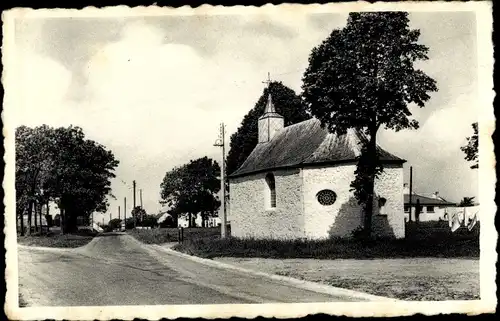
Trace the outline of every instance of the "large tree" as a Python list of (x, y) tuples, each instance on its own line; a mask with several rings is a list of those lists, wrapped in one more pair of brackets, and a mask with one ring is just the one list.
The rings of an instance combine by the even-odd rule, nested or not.
[(94, 141), (86, 139), (82, 129), (78, 127), (68, 127), (52, 128), (45, 125), (33, 128), (22, 126), (16, 129), (16, 192), (18, 209), (22, 214), (27, 209), (29, 223), (31, 219), (31, 213), (34, 203), (39, 210), (42, 204), (46, 206), (50, 200), (55, 202), (61, 211), (63, 222), (63, 232), (76, 230), (78, 216), (82, 216), (88, 219), (92, 212), (97, 211), (104, 212), (108, 206), (107, 197), (111, 195), (111, 178), (115, 177), (113, 172), (118, 163), (111, 151)]
[(147, 215), (146, 211), (140, 206), (137, 206), (131, 210), (131, 216), (134, 220), (134, 224), (136, 224), (136, 226), (139, 222), (140, 226), (142, 226), (141, 224), (143, 220)]
[(285, 125), (286, 126), (306, 120), (310, 118), (306, 111), (306, 107), (300, 97), (291, 89), (287, 87), (280, 82), (270, 82), (269, 89), (265, 88), (263, 93), (258, 100), (255, 105), (244, 117), (237, 131), (230, 136), (230, 148), (227, 157), (227, 173), (230, 174), (240, 167), (258, 143), (258, 119), (264, 112), (267, 101), (269, 91), (270, 91), (276, 111), (284, 117)]
[(467, 144), (461, 147), (461, 149), (465, 154), (465, 160), (473, 163), (474, 164), (469, 167), (473, 169), (478, 169), (479, 166), (478, 161), (478, 123), (476, 122), (472, 124), (473, 131), (473, 135), (469, 137), (467, 137)]
[(220, 205), (220, 201), (216, 195), (220, 190), (220, 168), (217, 162), (207, 157), (203, 157), (195, 160), (192, 160), (188, 163), (173, 169), (166, 174), (160, 187), (161, 189), (160, 195), (163, 203), (167, 204), (170, 208), (169, 213), (174, 216), (176, 221), (179, 215), (188, 215), (189, 227), (192, 227), (192, 222), (193, 216), (201, 213), (204, 223), (208, 216), (215, 215)]
[(120, 163), (115, 158), (113, 153), (100, 144), (92, 140), (86, 139), (82, 129), (78, 127), (71, 126), (67, 128), (56, 128), (54, 133), (55, 141), (53, 153), (54, 163), (50, 177), (51, 179), (49, 189), (62, 213), (64, 231), (71, 231), (76, 229), (78, 216), (88, 219), (93, 212), (105, 212), (109, 204), (107, 198), (112, 197), (111, 190), (111, 179), (115, 177), (114, 170)]
[(35, 225), (36, 223), (36, 213), (40, 214), (38, 210), (41, 204), (46, 204), (48, 193), (45, 191), (49, 177), (50, 169), (53, 163), (50, 154), (50, 149), (52, 144), (51, 135), (52, 129), (45, 125), (34, 128), (23, 126), (16, 128), (15, 137), (16, 170), (15, 175), (16, 201), (16, 211), (20, 221), (21, 235), (24, 235), (24, 213), (27, 213), (28, 232), (31, 231), (32, 218), (33, 210), (35, 214)]
[(411, 118), (410, 103), (424, 108), (430, 92), (437, 91), (436, 82), (422, 71), (415, 68), (414, 63), (418, 60), (427, 60), (428, 47), (418, 43), (420, 31), (409, 28), (408, 12), (364, 12), (362, 13), (350, 13), (345, 27), (332, 32), (319, 46), (313, 49), (309, 59), (309, 65), (303, 77), (303, 96), (312, 115), (318, 118), (329, 131), (338, 134), (345, 134), (350, 127), (365, 133), (368, 139), (361, 147), (361, 155), (358, 160), (355, 180), (350, 184), (359, 203), (363, 205), (364, 213), (364, 229), (366, 238), (370, 236), (374, 196), (374, 185), (376, 177), (384, 170), (379, 161), (376, 147), (377, 133), (381, 127), (397, 131), (404, 129), (418, 129), (418, 122)]

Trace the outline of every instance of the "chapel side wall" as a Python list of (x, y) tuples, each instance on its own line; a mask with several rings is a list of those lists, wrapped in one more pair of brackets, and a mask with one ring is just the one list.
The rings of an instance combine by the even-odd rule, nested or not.
[[(354, 195), (350, 190), (350, 185), (355, 177), (356, 164), (341, 164), (334, 166), (303, 168), (304, 192), (304, 216), (305, 234), (306, 238), (318, 239), (332, 237), (351, 237), (354, 230), (364, 225), (362, 208), (358, 203)], [(372, 217), (372, 229), (375, 236), (404, 237), (403, 176), (402, 166), (385, 165), (384, 171), (375, 182), (374, 213)], [(337, 196), (336, 202), (330, 206), (323, 206), (317, 201), (316, 194), (323, 189), (329, 189), (334, 191)], [(385, 212), (387, 216), (378, 216), (378, 196), (386, 198)]]
[[(313, 239), (317, 239), (333, 237), (346, 237), (350, 236), (351, 231), (362, 225), (362, 216), (361, 209), (356, 200), (352, 192), (349, 191), (351, 182), (354, 178), (354, 173), (356, 166), (352, 164), (335, 166), (307, 168), (303, 169), (304, 190), (305, 226), (305, 237)], [(316, 194), (323, 189), (328, 189), (336, 192), (337, 198), (334, 204), (329, 206), (323, 206), (317, 201)]]
[(289, 239), (302, 237), (304, 232), (303, 228), (302, 179), (300, 170), (281, 170), (272, 172), (275, 178), (276, 192), (276, 209), (266, 209), (266, 203), (267, 189), (265, 179), (267, 172), (239, 178), (232, 178), (230, 181), (231, 199), (231, 235), (236, 237), (245, 238), (268, 238)]
[[(375, 209), (372, 221), (374, 235), (401, 238), (405, 238), (405, 225), (404, 202), (404, 193), (403, 186), (404, 182), (402, 165), (396, 164), (385, 164), (383, 173), (381, 173), (375, 183), (375, 196), (374, 209)], [(382, 197), (386, 199), (387, 201), (384, 208), (385, 215), (377, 215), (379, 210), (377, 198)]]

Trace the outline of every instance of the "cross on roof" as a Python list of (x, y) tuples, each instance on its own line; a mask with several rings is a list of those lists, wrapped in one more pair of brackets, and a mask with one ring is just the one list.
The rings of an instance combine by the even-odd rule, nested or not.
[(267, 84), (267, 87), (268, 89), (271, 82), (270, 74), (268, 71), (268, 78), (267, 80), (262, 82), (263, 83)]

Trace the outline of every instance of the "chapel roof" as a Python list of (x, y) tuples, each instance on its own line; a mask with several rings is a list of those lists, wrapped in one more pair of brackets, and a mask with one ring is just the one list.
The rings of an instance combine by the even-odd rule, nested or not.
[[(240, 167), (229, 176), (232, 177), (248, 175), (253, 173), (282, 168), (292, 168), (324, 164), (345, 163), (355, 161), (360, 152), (360, 148), (359, 141), (367, 139), (365, 135), (353, 129), (349, 129), (345, 135), (340, 135), (329, 133), (327, 129), (322, 128), (319, 120), (314, 118), (292, 125), (285, 127), (276, 133), (271, 141), (264, 143), (259, 143)], [(380, 158), (385, 163), (395, 163), (402, 164), (406, 161), (384, 150), (379, 146), (377, 146)]]

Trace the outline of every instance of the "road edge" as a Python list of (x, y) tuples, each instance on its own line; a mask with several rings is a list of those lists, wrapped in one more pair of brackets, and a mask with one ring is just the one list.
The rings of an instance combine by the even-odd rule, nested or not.
[(262, 272), (257, 271), (221, 262), (182, 253), (169, 248), (154, 244), (149, 245), (144, 243), (145, 246), (149, 246), (172, 255), (189, 259), (199, 263), (223, 269), (227, 269), (252, 275), (264, 277), (279, 281), (288, 282), (300, 288), (311, 291), (336, 296), (341, 295), (369, 301), (383, 301), (402, 302), (402, 300), (380, 296), (370, 294), (358, 291), (335, 287), (328, 285), (310, 281), (303, 280), (295, 278)]

